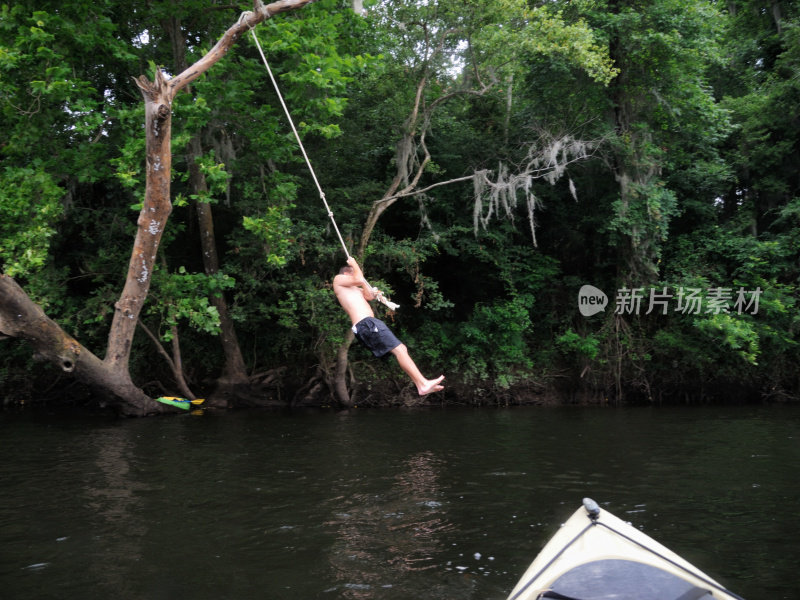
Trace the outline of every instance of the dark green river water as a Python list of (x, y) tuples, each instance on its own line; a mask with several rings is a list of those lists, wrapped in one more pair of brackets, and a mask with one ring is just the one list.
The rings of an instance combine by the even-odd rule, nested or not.
[(543, 545), (587, 495), (660, 541), (748, 600), (800, 599), (800, 407), (627, 409), (547, 408), (276, 413), (253, 411), (132, 420), (0, 414), (0, 599), (249, 599), (503, 600)]

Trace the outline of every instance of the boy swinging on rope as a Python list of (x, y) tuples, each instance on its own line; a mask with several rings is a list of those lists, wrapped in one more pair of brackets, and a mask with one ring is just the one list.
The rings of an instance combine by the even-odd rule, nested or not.
[(380, 291), (371, 287), (366, 280), (361, 269), (353, 257), (348, 257), (347, 263), (333, 279), (333, 289), (339, 302), (353, 323), (352, 329), (357, 339), (377, 357), (382, 357), (389, 353), (393, 354), (401, 367), (414, 383), (420, 396), (440, 391), (445, 388), (441, 383), (445, 376), (430, 380), (423, 376), (410, 356), (407, 348), (393, 333), (384, 322), (376, 318), (368, 301), (376, 299)]

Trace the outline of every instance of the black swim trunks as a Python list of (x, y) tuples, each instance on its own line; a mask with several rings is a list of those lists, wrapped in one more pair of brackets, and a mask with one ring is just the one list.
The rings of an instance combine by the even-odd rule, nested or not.
[(371, 351), (377, 357), (382, 357), (401, 344), (400, 340), (396, 337), (384, 322), (379, 319), (372, 317), (367, 317), (355, 324), (352, 328), (358, 340)]

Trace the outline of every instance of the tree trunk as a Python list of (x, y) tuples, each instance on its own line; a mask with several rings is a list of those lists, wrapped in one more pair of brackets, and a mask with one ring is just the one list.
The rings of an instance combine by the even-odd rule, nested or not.
[(646, 221), (635, 221), (636, 205), (644, 201), (641, 192), (653, 183), (659, 174), (660, 167), (647, 154), (647, 149), (651, 142), (651, 136), (647, 132), (635, 131), (632, 125), (643, 109), (641, 99), (630, 92), (629, 65), (622, 42), (617, 36), (610, 40), (610, 54), (615, 63), (620, 66), (620, 73), (611, 84), (613, 103), (613, 112), (610, 117), (622, 148), (612, 156), (611, 169), (619, 185), (620, 201), (616, 217), (623, 223), (630, 223), (629, 231), (625, 232), (627, 238), (623, 250), (626, 269), (620, 274), (622, 286), (628, 287), (644, 285), (657, 279), (657, 269), (654, 253), (657, 242), (648, 234)]
[(171, 159), (171, 105), (175, 95), (208, 70), (225, 55), (242, 34), (266, 19), (283, 12), (302, 8), (314, 0), (280, 0), (267, 5), (258, 2), (254, 11), (244, 13), (205, 56), (171, 80), (159, 69), (152, 83), (143, 76), (135, 79), (145, 101), (146, 165), (146, 183), (145, 198), (137, 223), (137, 230), (124, 288), (115, 306), (105, 357), (102, 361), (89, 352), (51, 320), (40, 309), (10, 277), (0, 274), (0, 334), (27, 339), (34, 347), (38, 356), (56, 364), (60, 368), (107, 393), (119, 407), (123, 414), (140, 415), (163, 412), (165, 406), (153, 401), (130, 380), (129, 365), (131, 347), (139, 316), (149, 290), (157, 250), (172, 208), (170, 197)]
[[(230, 316), (224, 294), (211, 295), (210, 300), (218, 312), (220, 320), (220, 340), (225, 358), (221, 376), (217, 380), (217, 389), (208, 404), (222, 406), (230, 404), (236, 388), (249, 384), (245, 363), (238, 341), (233, 321)], [(210, 203), (201, 200), (194, 202), (198, 221), (204, 271), (208, 275), (216, 274), (219, 270), (219, 261), (215, 236), (213, 210)], [(196, 161), (203, 155), (200, 131), (189, 140), (187, 146), (186, 157), (189, 173), (189, 183), (191, 191), (197, 197), (207, 196), (209, 190), (205, 176)], [(163, 21), (163, 27), (168, 31), (173, 44), (173, 59), (179, 70), (184, 72), (187, 68), (185, 38), (178, 18)], [(185, 87), (190, 92), (190, 86)]]
[(172, 332), (172, 357), (165, 349), (156, 335), (140, 320), (139, 326), (153, 342), (158, 353), (164, 358), (173, 374), (174, 381), (181, 395), (186, 398), (195, 399), (196, 397), (189, 387), (183, 371), (178, 329), (174, 324), (171, 328)]
[(111, 361), (102, 361), (68, 334), (46, 315), (40, 307), (31, 300), (20, 286), (9, 276), (0, 273), (0, 333), (7, 336), (25, 339), (33, 347), (35, 359), (49, 362), (86, 383), (105, 398), (109, 403), (117, 406), (122, 414), (129, 416), (141, 416), (170, 411), (166, 406), (152, 400), (131, 382), (128, 370)]
[[(210, 301), (217, 309), (220, 320), (220, 340), (225, 358), (221, 376), (217, 380), (217, 388), (215, 395), (229, 404), (235, 395), (236, 389), (249, 384), (245, 362), (239, 345), (233, 320), (231, 319), (225, 297), (222, 293), (218, 295), (211, 294)], [(211, 276), (219, 271), (219, 261), (215, 237), (212, 204), (200, 200), (195, 203), (199, 227), (202, 255), (205, 273)], [(207, 182), (195, 159), (202, 155), (202, 148), (198, 134), (189, 141), (187, 154), (190, 176), (190, 185), (194, 193), (201, 196), (208, 192)]]
[[(425, 142), (425, 126), (419, 127), (423, 94), (427, 83), (427, 78), (423, 76), (417, 86), (414, 103), (405, 124), (405, 133), (396, 145), (396, 172), (389, 187), (381, 199), (374, 202), (366, 219), (357, 253), (357, 259), (363, 270), (363, 256), (372, 233), (381, 215), (404, 194), (409, 194), (416, 188), (427, 164), (431, 160)], [(348, 351), (355, 337), (350, 331), (337, 352), (337, 359), (334, 386), (337, 398), (343, 406), (352, 406), (352, 401), (347, 386), (346, 377), (348, 362)], [(423, 148), (424, 158), (421, 162), (416, 160), (416, 154), (419, 148)], [(425, 113), (423, 123), (431, 116)], [(418, 141), (417, 136), (418, 130), (422, 130)]]
[(167, 79), (159, 69), (155, 82), (149, 82), (142, 76), (135, 81), (142, 92), (145, 102), (146, 168), (146, 185), (145, 198), (137, 223), (137, 232), (129, 264), (126, 281), (120, 298), (115, 305), (115, 310), (108, 341), (106, 361), (127, 371), (132, 341), (139, 315), (149, 290), (157, 250), (167, 221), (172, 209), (170, 198), (171, 156), (171, 96)]
[(334, 386), (336, 397), (340, 404), (344, 407), (348, 408), (353, 406), (352, 399), (347, 386), (346, 379), (348, 364), (348, 351), (355, 337), (351, 329), (348, 329), (344, 341), (337, 351)]

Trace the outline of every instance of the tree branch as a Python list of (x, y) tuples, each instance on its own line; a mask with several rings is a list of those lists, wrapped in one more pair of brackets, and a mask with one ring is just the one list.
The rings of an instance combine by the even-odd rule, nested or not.
[(435, 188), (460, 182), (472, 180), (477, 176), (484, 174), (489, 171), (485, 170), (481, 170), (469, 175), (435, 183), (418, 190), (403, 191), (387, 198), (383, 198), (377, 202), (386, 201), (423, 194), (428, 191)]
[(174, 98), (177, 93), (208, 70), (225, 55), (243, 33), (251, 29), (263, 21), (279, 13), (298, 9), (317, 0), (278, 0), (267, 5), (261, 4), (257, 6), (255, 11), (247, 11), (242, 14), (237, 23), (229, 28), (211, 50), (195, 63), (170, 80), (171, 98)]
[(182, 363), (179, 344), (177, 343), (178, 337), (177, 327), (173, 326), (173, 347), (174, 359), (169, 355), (154, 333), (147, 327), (141, 319), (138, 319), (138, 324), (155, 345), (158, 353), (166, 360), (172, 372), (181, 394), (191, 399), (195, 399), (195, 396), (188, 386), (185, 379), (182, 368)]
[(138, 325), (153, 342), (158, 352), (166, 361), (173, 372), (175, 371), (175, 363), (163, 347), (157, 337), (145, 324), (140, 318), (138, 321)]

